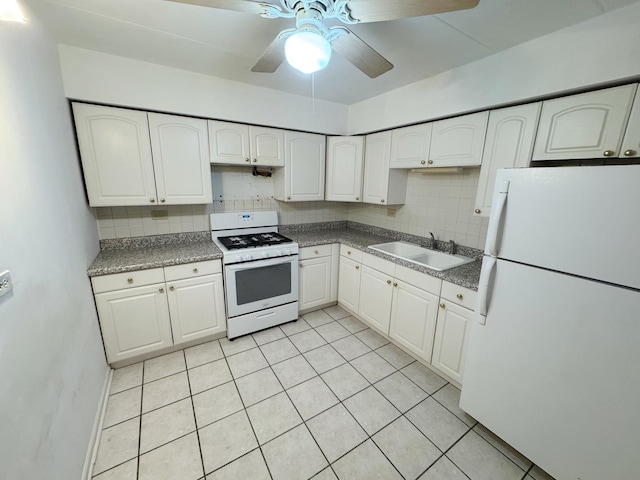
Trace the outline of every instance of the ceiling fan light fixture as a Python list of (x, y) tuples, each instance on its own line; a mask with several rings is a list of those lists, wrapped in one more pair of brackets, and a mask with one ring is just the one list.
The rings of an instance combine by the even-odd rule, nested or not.
[(331, 46), (328, 40), (320, 34), (312, 31), (298, 31), (290, 36), (286, 39), (284, 48), (286, 61), (294, 68), (305, 74), (310, 74), (323, 69), (327, 66), (331, 58)]

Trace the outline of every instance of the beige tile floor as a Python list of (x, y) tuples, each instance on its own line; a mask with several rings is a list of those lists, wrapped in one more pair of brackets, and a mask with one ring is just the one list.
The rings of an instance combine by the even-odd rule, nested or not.
[(317, 479), (526, 480), (546, 480), (550, 477), (459, 409), (459, 390), (337, 306), (307, 314), (296, 321), (234, 340), (214, 341), (115, 370), (93, 474), (95, 480), (174, 480), (271, 479), (278, 480)]

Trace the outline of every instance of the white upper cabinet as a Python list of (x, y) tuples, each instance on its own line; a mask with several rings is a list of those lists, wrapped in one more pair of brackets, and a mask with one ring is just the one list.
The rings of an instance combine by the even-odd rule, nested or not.
[(329, 136), (327, 140), (326, 169), (326, 184), (325, 199), (330, 201), (353, 202), (362, 202), (362, 181), (364, 158), (364, 136)]
[(249, 165), (251, 161), (250, 156), (249, 125), (218, 121), (208, 120), (208, 124), (210, 145), (210, 162), (216, 164), (226, 164)]
[(427, 163), (429, 167), (450, 167), (477, 166), (481, 164), (489, 112), (487, 111), (433, 122), (429, 159)]
[(406, 198), (407, 172), (402, 170), (390, 170), (391, 136), (391, 130), (366, 136), (364, 176), (363, 187), (363, 202), (380, 205), (403, 204)]
[(89, 202), (91, 206), (149, 205), (155, 203), (157, 199), (147, 115), (143, 112), (111, 107), (73, 103), (74, 118)]
[(277, 200), (286, 201), (318, 201), (324, 199), (325, 174), (325, 136), (298, 132), (285, 131), (285, 161), (284, 168), (278, 169), (274, 172), (274, 195)]
[(217, 164), (238, 165), (276, 166), (284, 166), (284, 132), (279, 129), (253, 126), (228, 122), (208, 120), (211, 159), (211, 163)]
[(636, 158), (640, 157), (640, 93), (636, 93), (635, 101), (632, 108), (624, 139), (620, 151), (620, 157), (625, 158)]
[(637, 85), (626, 85), (624, 86), (560, 98), (543, 102), (542, 111), (532, 160), (557, 160), (619, 157), (625, 127)]
[(425, 167), (429, 158), (432, 130), (432, 123), (418, 125), (396, 129), (392, 131), (392, 143), (390, 168), (418, 168)]
[(178, 116), (149, 113), (148, 117), (151, 139), (158, 203), (177, 204), (203, 204), (212, 202), (212, 191), (210, 169), (207, 124), (206, 120)]
[(535, 135), (541, 108), (541, 103), (525, 105), (491, 111), (490, 113), (476, 199), (474, 214), (486, 217), (490, 216), (496, 172), (501, 168), (517, 168), (529, 166), (535, 139)]

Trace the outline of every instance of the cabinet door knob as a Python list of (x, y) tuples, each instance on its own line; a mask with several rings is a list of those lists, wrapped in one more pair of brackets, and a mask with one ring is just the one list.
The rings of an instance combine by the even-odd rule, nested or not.
[(305, 266), (301, 263), (299, 263), (299, 267), (302, 268)]
[(421, 162), (421, 166), (422, 165), (426, 164), (426, 161), (425, 160), (421, 160), (420, 164)]
[(360, 268), (361, 267), (357, 265), (355, 268), (357, 269), (355, 270), (359, 270)]
[(249, 163), (250, 162), (250, 158), (246, 157), (245, 160), (245, 162)]
[(361, 198), (357, 196), (356, 198), (355, 196), (355, 200), (357, 201)]
[(624, 152), (624, 155), (629, 157), (632, 156), (636, 155), (637, 152), (634, 150), (629, 149)]
[(443, 309), (447, 306), (443, 303), (440, 303), (440, 308), (444, 308)]
[(174, 291), (174, 289), (175, 291), (174, 286), (170, 286), (169, 289), (170, 291)]
[(288, 195), (287, 200), (291, 200), (291, 197), (289, 196)]
[(319, 254), (319, 251), (317, 250), (316, 249), (314, 253), (317, 255)]
[(159, 293), (164, 293), (164, 288), (159, 288)]
[(128, 278), (127, 281), (130, 285), (131, 284), (134, 282), (133, 278)]
[(480, 214), (481, 212), (481, 210), (479, 209), (475, 209), (474, 212), (476, 214)]
[(257, 163), (257, 158), (254, 158), (253, 161), (253, 163)]
[(463, 295), (460, 293), (459, 293), (455, 296), (460, 300), (464, 299), (463, 298)]
[(161, 198), (160, 201), (161, 203), (165, 203), (165, 198)]
[(149, 199), (150, 203), (155, 203), (155, 199), (153, 198), (151, 198)]
[(428, 163), (428, 164), (432, 165), (434, 163), (433, 160), (429, 160)]
[(387, 280), (387, 284), (391, 285), (390, 284), (392, 283), (391, 280)]
[(615, 152), (611, 150), (607, 150), (603, 152), (603, 155), (606, 157), (611, 157), (615, 155)]
[(383, 199), (380, 200), (382, 204), (383, 203), (386, 201)]
[(398, 283), (393, 283), (393, 285), (394, 287), (398, 287)]
[(347, 254), (350, 255), (351, 255), (352, 252), (351, 251), (347, 251)]
[(198, 268), (193, 268), (193, 273), (198, 273)]

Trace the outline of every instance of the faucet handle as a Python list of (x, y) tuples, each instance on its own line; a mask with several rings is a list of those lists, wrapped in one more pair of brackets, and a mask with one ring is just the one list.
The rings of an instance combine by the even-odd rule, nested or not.
[(453, 255), (456, 253), (456, 245), (453, 239), (449, 240), (449, 244), (450, 254)]

